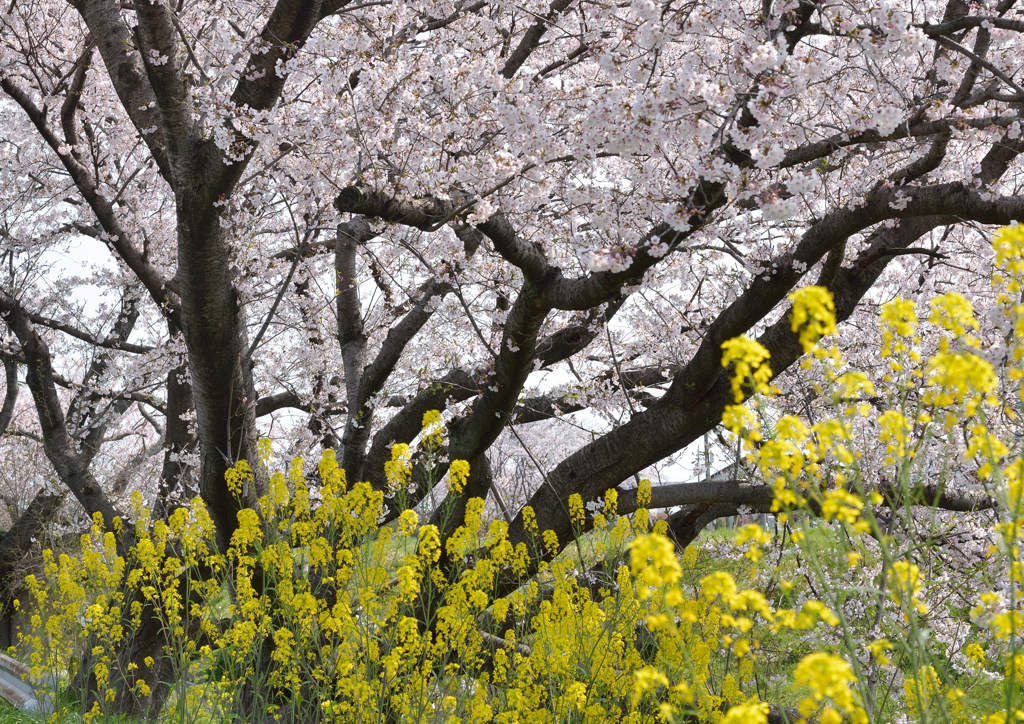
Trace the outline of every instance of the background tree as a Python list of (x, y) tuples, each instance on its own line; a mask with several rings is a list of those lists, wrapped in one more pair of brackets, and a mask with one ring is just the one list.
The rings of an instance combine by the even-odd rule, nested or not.
[[(88, 515), (125, 518), (124, 494), (141, 488), (161, 515), (195, 494), (207, 502), (222, 547), (235, 529), (238, 504), (225, 488), (224, 471), (268, 434), (291, 452), (335, 446), (349, 477), (387, 488), (384, 466), (393, 444), (415, 441), (425, 411), (444, 410), (449, 432), (448, 458), (470, 461), (470, 484), (437, 507), (435, 520), (458, 522), (468, 497), (487, 497), (494, 484), (487, 456), (505, 432), (553, 418), (584, 433), (573, 449), (532, 457), (537, 522), (565, 540), (572, 534), (566, 501), (574, 492), (588, 501), (666, 461), (715, 428), (732, 394), (720, 355), (724, 340), (748, 333), (770, 349), (773, 373), (782, 374), (802, 353), (783, 313), (788, 292), (814, 282), (832, 291), (840, 321), (851, 319), (862, 300), (926, 291), (941, 280), (969, 288), (988, 273), (980, 225), (1008, 224), (1024, 216), (1020, 186), (1022, 29), (1015, 3), (665, 2), (515, 4), (280, 0), (275, 3), (76, 0), (13, 3), (1, 17), (2, 232), (9, 265), (0, 304), (8, 333), (4, 359), (23, 365), (42, 445), (54, 473)], [(724, 482), (660, 501), (697, 505), (675, 521), (682, 539), (750, 494)], [(91, 272), (54, 266), (54, 255), (81, 242), (100, 266)], [(415, 470), (408, 505), (428, 494), (422, 469)], [(513, 543), (525, 538), (521, 517), (511, 510)], [(853, 345), (862, 339), (856, 323), (839, 333)], [(265, 484), (257, 478), (242, 502), (251, 505)], [(149, 464), (163, 450), (158, 485)]]

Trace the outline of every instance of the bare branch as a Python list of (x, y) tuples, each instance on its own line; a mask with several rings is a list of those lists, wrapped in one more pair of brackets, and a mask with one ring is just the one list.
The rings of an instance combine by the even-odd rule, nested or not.
[(21, 343), (26, 359), (28, 385), (33, 395), (44, 440), (44, 449), (59, 478), (72, 492), (89, 515), (100, 513), (108, 530), (114, 530), (114, 518), (118, 517), (127, 520), (112, 504), (83, 462), (66, 427), (65, 416), (56, 392), (49, 349), (17, 302), (5, 294), (0, 299), (0, 312)]
[(930, 37), (936, 38), (963, 30), (985, 26), (1002, 29), (1024, 32), (1024, 20), (1013, 20), (1008, 18), (996, 16), (964, 16), (939, 23), (920, 23), (914, 25)]
[(32, 101), (26, 93), (9, 78), (0, 76), (0, 88), (20, 105), (43, 139), (58, 156), (80, 192), (96, 216), (103, 230), (103, 238), (110, 248), (124, 261), (146, 288), (153, 300), (169, 319), (180, 327), (179, 313), (176, 300), (168, 288), (168, 282), (152, 264), (138, 251), (121, 225), (111, 202), (100, 193), (91, 174), (64, 146), (48, 125), (45, 115)]
[(938, 36), (936, 39), (940, 44), (955, 50), (987, 70), (1005, 83), (1017, 93), (1015, 101), (1024, 101), (1024, 88), (1017, 84), (1013, 79), (990, 62), (951, 39), (944, 36)]
[(40, 314), (27, 312), (29, 318), (34, 324), (57, 330), (77, 339), (84, 341), (95, 347), (98, 347), (129, 352), (136, 354), (144, 354), (154, 351), (155, 347), (131, 343), (110, 337), (102, 339), (85, 331), (64, 322), (46, 317)]
[(295, 391), (285, 391), (261, 397), (256, 401), (256, 417), (263, 417), (281, 409), (290, 408), (298, 409), (308, 412), (310, 409), (310, 405), (302, 401), (302, 398)]
[(557, 20), (559, 14), (568, 8), (573, 0), (553, 0), (546, 15), (542, 17), (538, 17), (534, 23), (526, 32), (515, 49), (506, 61), (501, 71), (501, 75), (507, 79), (511, 79), (525, 62), (536, 48), (549, 26)]
[(74, 0), (73, 4), (83, 18), (96, 44), (122, 106), (149, 150), (165, 180), (171, 181), (170, 166), (163, 143), (163, 135), (157, 132), (160, 120), (155, 97), (132, 33), (125, 23), (117, 3), (106, 0)]

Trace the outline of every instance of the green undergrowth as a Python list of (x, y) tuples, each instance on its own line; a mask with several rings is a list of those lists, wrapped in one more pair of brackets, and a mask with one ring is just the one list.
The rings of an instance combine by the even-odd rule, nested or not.
[[(38, 724), (41, 719), (33, 714), (22, 712), (4, 700), (0, 700), (0, 724)], [(67, 719), (68, 724), (71, 724), (70, 719)]]

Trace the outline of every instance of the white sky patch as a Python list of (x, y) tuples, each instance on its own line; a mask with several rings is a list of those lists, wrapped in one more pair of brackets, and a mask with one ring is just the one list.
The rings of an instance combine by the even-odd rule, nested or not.
[[(42, 252), (40, 260), (44, 267), (50, 267), (46, 277), (61, 279), (71, 276), (86, 277), (94, 275), (115, 275), (117, 271), (116, 263), (106, 246), (101, 241), (85, 236), (76, 236), (60, 249), (50, 249)], [(109, 297), (105, 299), (101, 287), (91, 284), (75, 285), (70, 292), (61, 292), (67, 295), (66, 300), (70, 306), (82, 306), (85, 315), (90, 316), (97, 314), (104, 302), (110, 303)]]

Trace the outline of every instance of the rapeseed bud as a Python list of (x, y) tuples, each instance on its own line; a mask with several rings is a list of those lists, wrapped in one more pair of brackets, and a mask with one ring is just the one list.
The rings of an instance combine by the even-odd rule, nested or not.
[(437, 527), (433, 525), (425, 525), (419, 529), (419, 535), (418, 554), (423, 564), (427, 565), (439, 561), (441, 544)]
[(541, 537), (545, 548), (549, 555), (553, 556), (557, 554), (559, 550), (559, 543), (557, 535), (554, 531), (548, 529), (543, 532)]
[(586, 521), (586, 513), (582, 499), (579, 494), (575, 493), (569, 496), (568, 504), (570, 517), (573, 524), (576, 528), (582, 528)]
[(618, 492), (613, 488), (612, 488), (605, 491), (604, 498), (604, 513), (609, 516), (613, 516), (617, 514)]
[(645, 508), (651, 504), (651, 481), (645, 478), (639, 481), (637, 487), (637, 492), (636, 503), (638, 508)]
[(419, 521), (418, 516), (414, 510), (409, 509), (402, 512), (399, 517), (399, 531), (404, 535), (411, 535), (417, 528)]
[(522, 508), (521, 513), (524, 530), (535, 535), (539, 532), (535, 512), (531, 506), (527, 505)]

